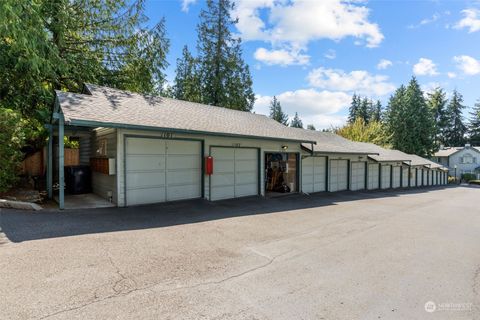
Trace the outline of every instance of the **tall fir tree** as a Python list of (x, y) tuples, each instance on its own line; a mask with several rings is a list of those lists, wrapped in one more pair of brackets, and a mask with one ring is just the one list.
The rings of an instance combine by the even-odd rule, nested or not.
[(372, 102), (366, 97), (364, 97), (361, 101), (359, 111), (358, 109), (358, 113), (357, 118), (361, 118), (366, 124), (368, 124), (372, 107)]
[[(121, 1), (100, 0), (96, 1), (68, 0), (1, 0), (0, 5), (0, 64), (2, 68), (2, 75), (0, 79), (0, 107), (11, 108), (22, 113), (23, 117), (29, 121), (42, 124), (48, 121), (50, 112), (54, 99), (54, 89), (80, 92), (83, 88), (83, 83), (87, 82), (145, 93), (162, 94), (165, 82), (164, 70), (168, 64), (166, 59), (169, 43), (165, 33), (165, 25), (163, 19), (155, 23), (149, 23), (144, 11), (145, 0)], [(42, 125), (36, 125), (27, 141), (34, 140), (44, 144), (44, 129)]]
[(474, 146), (480, 146), (480, 99), (475, 105), (470, 113), (470, 122), (468, 127), (469, 139), (470, 143)]
[(371, 103), (371, 107), (370, 116), (369, 114), (370, 121), (380, 122), (381, 121), (382, 111), (382, 106), (380, 101), (378, 99), (375, 104)]
[(408, 87), (401, 86), (390, 99), (386, 114), (386, 119), (387, 131), (390, 136), (392, 148), (408, 153), (416, 154), (420, 156), (427, 157), (431, 155), (435, 149), (434, 137), (435, 131), (433, 117), (428, 107), (421, 89), (415, 77), (413, 77), (409, 83)]
[(401, 85), (390, 98), (385, 111), (384, 120), (386, 127), (387, 134), (390, 136), (390, 142), (393, 148), (398, 149), (405, 137), (404, 131), (407, 129), (404, 125), (402, 118), (406, 113), (406, 87), (403, 85)]
[(298, 115), (298, 114), (296, 111), (294, 118), (292, 119), (290, 123), (290, 127), (299, 128), (303, 128), (303, 123)]
[(270, 118), (271, 118), (284, 125), (288, 126), (288, 116), (287, 114), (283, 112), (281, 105), (275, 95), (270, 103)]
[(190, 52), (187, 46), (184, 46), (182, 53), (182, 57), (177, 60), (176, 75), (174, 80), (174, 84), (172, 89), (174, 98), (194, 102), (202, 102), (202, 90), (200, 82), (200, 78), (197, 61)]
[(433, 114), (435, 126), (435, 139), (438, 146), (446, 143), (445, 138), (445, 134), (447, 127), (448, 122), (446, 116), (446, 112), (445, 108), (447, 103), (446, 94), (444, 90), (436, 87), (434, 91), (427, 94), (428, 97), (427, 102), (429, 108)]
[(456, 90), (454, 90), (451, 98), (447, 106), (446, 111), (446, 117), (447, 125), (445, 133), (445, 144), (452, 147), (464, 145), (466, 140), (465, 136), (467, 132), (467, 128), (465, 124), (464, 124), (462, 112), (465, 107), (462, 103), (463, 103), (463, 98), (461, 94)]
[(348, 121), (350, 123), (356, 122), (355, 121), (359, 114), (359, 112), (361, 105), (361, 97), (355, 93), (354, 93), (352, 97), (351, 104), (349, 108), (349, 112)]
[(253, 106), (255, 98), (252, 88), (252, 81), (248, 65), (246, 65), (242, 57), (241, 40), (232, 36), (231, 29), (238, 21), (231, 18), (230, 12), (234, 9), (234, 5), (232, 1), (228, 0), (207, 0), (207, 7), (201, 11), (200, 20), (198, 27), (198, 38), (197, 47), (199, 63), (199, 68), (202, 87), (203, 103), (245, 111), (250, 111)]

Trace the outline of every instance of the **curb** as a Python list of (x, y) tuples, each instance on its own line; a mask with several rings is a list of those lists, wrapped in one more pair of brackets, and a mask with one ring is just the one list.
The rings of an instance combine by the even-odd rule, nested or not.
[(7, 208), (25, 210), (32, 210), (36, 211), (44, 209), (40, 205), (33, 203), (25, 202), (0, 199), (0, 208)]

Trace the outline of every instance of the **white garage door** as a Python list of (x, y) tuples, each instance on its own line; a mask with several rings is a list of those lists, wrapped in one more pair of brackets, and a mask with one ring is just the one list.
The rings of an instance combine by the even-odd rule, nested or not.
[(417, 169), (415, 168), (411, 168), (410, 177), (410, 187), (414, 187), (417, 186)]
[(376, 163), (370, 163), (368, 166), (368, 190), (372, 190), (380, 188), (379, 187), (379, 167), (380, 165)]
[(387, 189), (391, 187), (391, 166), (389, 165), (381, 165), (381, 189)]
[(126, 183), (126, 205), (132, 205), (154, 203), (177, 200), (197, 198), (201, 197), (201, 143), (197, 141), (169, 140), (147, 138), (125, 137)]
[(429, 181), (430, 181), (430, 185), (434, 185), (434, 179), (435, 171), (429, 170), (430, 174)]
[(409, 168), (407, 167), (402, 167), (402, 187), (404, 188), (408, 187), (409, 177)]
[(308, 193), (321, 192), (326, 190), (326, 157), (307, 157), (302, 160), (302, 192)]
[(258, 150), (251, 148), (241, 148), (213, 147), (211, 150), (211, 155), (213, 158), (213, 173), (210, 178), (210, 199), (213, 201), (217, 200), (234, 198), (247, 196), (258, 195), (259, 192), (258, 187)]
[(433, 173), (433, 183), (432, 183), (434, 186), (437, 185), (437, 181), (438, 173), (437, 171), (432, 171)]
[(397, 188), (401, 187), (401, 167), (399, 166), (393, 166), (392, 169), (392, 179), (393, 177), (392, 184), (392, 188)]
[(423, 171), (423, 183), (421, 183), (425, 186), (429, 185), (428, 184), (428, 172), (425, 168)]
[(366, 189), (365, 188), (366, 166), (366, 162), (352, 162), (351, 165), (351, 185), (350, 189), (353, 191)]
[(330, 176), (329, 191), (331, 192), (347, 190), (348, 188), (348, 160), (330, 160)]
[(417, 169), (417, 186), (422, 186), (423, 184), (422, 180), (423, 174), (423, 169)]

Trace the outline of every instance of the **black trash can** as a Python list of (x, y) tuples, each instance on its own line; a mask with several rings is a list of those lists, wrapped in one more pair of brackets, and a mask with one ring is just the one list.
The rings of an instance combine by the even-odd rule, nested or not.
[(89, 165), (80, 165), (76, 166), (69, 166), (65, 167), (65, 176), (66, 192), (70, 194), (81, 194), (90, 193), (92, 189), (91, 188), (91, 171)]

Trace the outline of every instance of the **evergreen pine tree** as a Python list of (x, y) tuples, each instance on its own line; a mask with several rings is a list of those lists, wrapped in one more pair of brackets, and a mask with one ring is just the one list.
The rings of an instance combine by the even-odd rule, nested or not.
[(390, 142), (394, 149), (398, 149), (404, 139), (404, 131), (406, 128), (403, 124), (402, 118), (405, 113), (406, 105), (406, 89), (404, 85), (401, 85), (390, 98), (386, 108), (384, 120), (386, 127), (387, 133), (390, 137), (391, 141)]
[(357, 118), (361, 118), (366, 124), (368, 124), (372, 107), (372, 102), (366, 97), (364, 97), (361, 101), (359, 111), (358, 109), (358, 113)]
[(284, 125), (288, 126), (288, 115), (282, 111), (281, 105), (275, 95), (270, 103), (270, 118), (271, 118)]
[(255, 98), (252, 88), (252, 82), (250, 73), (248, 67), (242, 59), (241, 42), (240, 38), (234, 38), (230, 30), (237, 20), (232, 19), (230, 13), (234, 8), (234, 4), (229, 0), (217, 0), (219, 1), (208, 0), (206, 9), (202, 10), (198, 27), (198, 37), (197, 48), (199, 55), (199, 68), (202, 87), (203, 103), (245, 111), (250, 111), (253, 106)]
[(445, 134), (445, 144), (452, 147), (456, 146), (460, 146), (464, 145), (465, 141), (465, 136), (467, 129), (463, 121), (463, 117), (462, 112), (465, 107), (462, 103), (463, 103), (463, 98), (461, 94), (456, 90), (454, 89), (452, 97), (449, 102), (446, 109), (446, 116), (447, 126)]
[(380, 101), (378, 99), (375, 104), (371, 103), (372, 107), (369, 117), (371, 122), (372, 121), (380, 122), (381, 120), (382, 106)]
[(424, 94), (419, 85), (415, 77), (413, 77), (408, 86), (405, 94), (407, 106), (404, 121), (407, 126), (405, 128), (406, 138), (404, 141), (404, 149), (399, 150), (415, 154), (424, 157), (429, 157), (435, 150), (435, 131), (433, 115), (428, 107), (424, 97)]
[(303, 124), (300, 118), (299, 117), (297, 112), (296, 111), (295, 115), (290, 124), (290, 127), (299, 128), (303, 128)]
[(435, 149), (434, 138), (435, 131), (433, 117), (428, 107), (417, 80), (413, 77), (407, 88), (401, 86), (390, 99), (385, 116), (385, 120), (390, 141), (393, 148), (408, 153), (416, 154), (425, 157), (430, 156)]
[(174, 98), (187, 101), (198, 102), (202, 102), (201, 88), (197, 62), (195, 58), (191, 54), (187, 46), (184, 46), (182, 53), (182, 57), (177, 60), (176, 75), (174, 80), (174, 84), (172, 89)]
[(311, 130), (315, 131), (316, 129), (314, 125), (313, 124), (309, 124), (308, 126), (307, 124), (307, 129), (310, 130)]
[(349, 113), (348, 122), (351, 123), (355, 122), (356, 118), (358, 117), (359, 111), (361, 104), (361, 97), (354, 93), (352, 97), (351, 105), (350, 105), (349, 109)]
[(446, 112), (445, 107), (447, 102), (446, 98), (446, 94), (443, 89), (437, 88), (432, 92), (428, 94), (428, 98), (427, 103), (430, 109), (433, 114), (435, 125), (435, 138), (437, 145), (445, 144), (445, 138), (444, 136), (446, 131), (447, 125)]
[(470, 143), (474, 146), (480, 146), (480, 99), (475, 105), (472, 110), (470, 114), (471, 115), (470, 122), (468, 128), (469, 138)]

